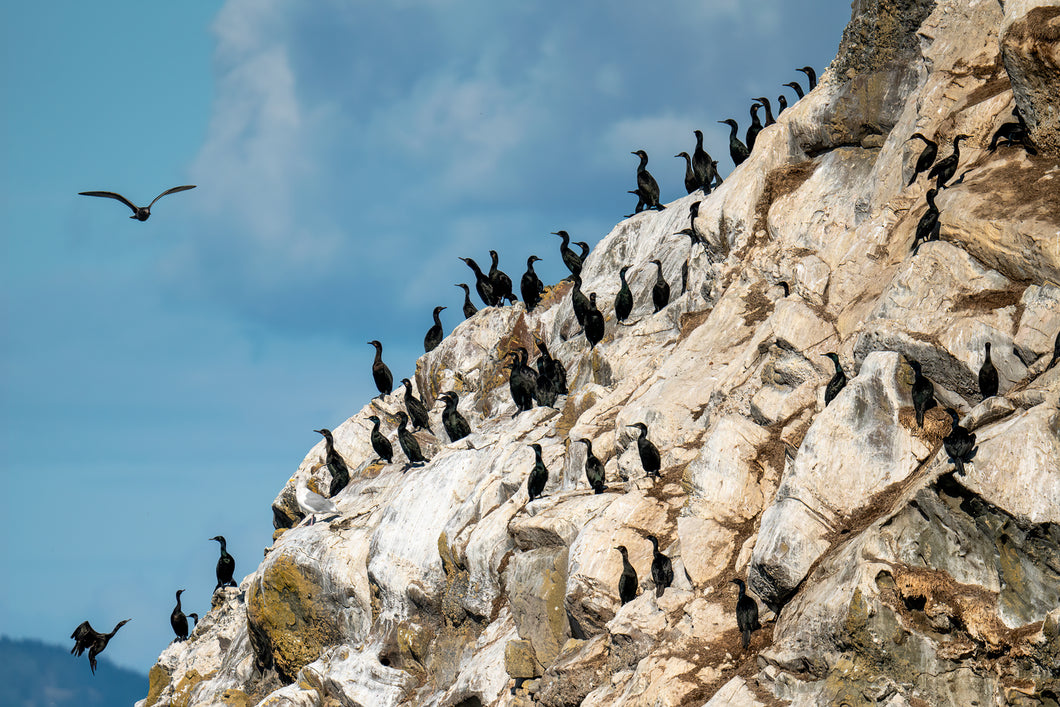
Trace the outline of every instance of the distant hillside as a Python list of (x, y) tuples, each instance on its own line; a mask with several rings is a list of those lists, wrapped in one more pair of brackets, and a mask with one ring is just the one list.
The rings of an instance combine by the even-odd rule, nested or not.
[(69, 649), (32, 640), (16, 640), (0, 636), (0, 704), (9, 707), (59, 707), (67, 705), (81, 707), (128, 707), (147, 693), (147, 677), (129, 670), (117, 667), (102, 655), (98, 658), (97, 674), (92, 675), (86, 657), (76, 658), (69, 654)]

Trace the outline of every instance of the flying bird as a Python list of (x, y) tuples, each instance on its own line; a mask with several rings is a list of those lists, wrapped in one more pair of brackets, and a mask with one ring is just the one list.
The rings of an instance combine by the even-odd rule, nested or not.
[(92, 191), (80, 192), (79, 195), (110, 198), (120, 201), (130, 208), (134, 213), (130, 217), (138, 220), (142, 222), (147, 220), (150, 216), (152, 206), (162, 197), (170, 194), (192, 189), (197, 185), (185, 185), (171, 188), (164, 191), (152, 200), (148, 206), (144, 207), (137, 206), (121, 195), (117, 193), (108, 191)]
[(75, 645), (71, 651), (72, 655), (81, 656), (86, 647), (89, 651), (89, 657), (90, 667), (93, 675), (97, 666), (96, 658), (106, 647), (111, 639), (124, 624), (128, 623), (130, 618), (119, 622), (110, 633), (102, 634), (92, 628), (88, 621), (82, 622), (74, 631), (70, 637), (75, 640)]

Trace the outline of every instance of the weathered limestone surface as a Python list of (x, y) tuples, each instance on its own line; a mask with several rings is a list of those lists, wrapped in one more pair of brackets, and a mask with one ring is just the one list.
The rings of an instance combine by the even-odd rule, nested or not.
[[(310, 526), (294, 500), (297, 485), (328, 489), (322, 442), (311, 450), (272, 504), (277, 534), (261, 564), (237, 588), (222, 591), (187, 643), (174, 643), (160, 655), (143, 705), (436, 705), (443, 707), (548, 705), (1050, 705), (1060, 691), (1060, 366), (1045, 371), (1060, 324), (1060, 169), (1057, 161), (1057, 4), (1019, 0), (858, 0), (836, 58), (815, 89), (761, 133), (753, 155), (708, 196), (695, 193), (618, 223), (588, 257), (581, 276), (607, 316), (605, 339), (590, 352), (571, 311), (569, 282), (554, 285), (532, 315), (521, 306), (482, 309), (418, 362), (413, 381), (441, 433), (439, 394), (454, 389), (474, 433), (455, 444), (426, 431), (415, 433), (431, 462), (405, 471), (403, 455), (384, 465), (370, 450), (368, 415), (378, 415), (392, 438), (403, 394), (373, 400), (334, 430), (337, 448), (351, 466), (351, 483), (334, 500), (341, 513)], [(519, 346), (535, 353), (535, 336), (567, 367), (570, 395), (515, 417), (502, 360)], [(957, 175), (939, 196), (940, 238), (909, 252), (930, 183), (924, 175), (908, 185), (921, 145), (907, 140), (915, 130), (936, 138), (945, 157), (956, 134), (966, 134)], [(956, 475), (941, 442), (951, 429), (944, 407), (953, 407), (978, 441), (964, 476)], [(1018, 103), (1032, 127), (1038, 155), (1008, 145), (987, 151), (992, 134)], [(734, 577), (747, 579), (764, 624), (744, 649), (736, 626)], [(649, 304), (655, 257), (672, 285), (688, 265), (688, 288), (656, 315)], [(917, 427), (910, 394), (914, 357), (933, 382), (937, 404)], [(645, 477), (631, 424), (644, 421), (663, 458), (660, 479)], [(612, 306), (620, 266), (628, 264), (636, 303), (628, 326), (615, 323)], [(1000, 395), (983, 401), (976, 382), (987, 342), (1000, 378)], [(673, 563), (674, 583), (657, 596), (649, 533)], [(543, 496), (530, 503), (525, 487), (538, 443), (550, 476)], [(625, 546), (638, 577), (637, 598), (621, 604), (619, 544)], [(585, 479), (586, 438), (605, 467), (607, 489), (595, 495)], [(837, 352), (849, 383), (827, 407), (822, 392), (833, 372), (825, 353)], [(679, 235), (696, 200), (701, 245)]]

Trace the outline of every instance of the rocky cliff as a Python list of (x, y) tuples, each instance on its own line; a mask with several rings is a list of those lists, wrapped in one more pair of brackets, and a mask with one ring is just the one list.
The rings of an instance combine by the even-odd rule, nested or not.
[[(350, 464), (352, 482), (334, 499), (342, 514), (310, 525), (294, 500), (296, 484), (327, 491), (322, 444), (312, 450), (274, 502), (276, 536), (261, 565), (235, 589), (220, 591), (189, 641), (166, 648), (151, 674), (151, 693), (140, 705), (779, 705), (1057, 705), (1060, 690), (1060, 365), (1046, 371), (1060, 324), (1060, 3), (1025, 0), (857, 0), (837, 56), (817, 87), (761, 134), (752, 156), (707, 198), (697, 193), (619, 223), (584, 264), (584, 291), (595, 292), (607, 317), (605, 339), (591, 351), (572, 314), (568, 282), (555, 286), (531, 315), (521, 305), (481, 310), (418, 362), (415, 387), (429, 405), (453, 389), (474, 433), (454, 444), (422, 431), (417, 436), (431, 463), (408, 470), (376, 461), (368, 440), (372, 413), (392, 432), (401, 392), (368, 404), (334, 431), (337, 447)], [(567, 366), (570, 392), (557, 405), (515, 415), (502, 359), (520, 345), (533, 351), (536, 336)], [(907, 141), (914, 131), (935, 137), (945, 158), (956, 135), (964, 134), (958, 171), (938, 196), (939, 236), (910, 251), (932, 179), (909, 180), (922, 144)], [(950, 426), (947, 406), (977, 435), (977, 451), (960, 476), (942, 448)], [(762, 626), (744, 649), (735, 623), (736, 578), (745, 578), (761, 607)], [(994, 132), (1020, 107), (1037, 154), (1017, 145), (988, 150)], [(920, 362), (938, 401), (918, 427), (911, 398), (911, 359)], [(644, 422), (663, 459), (660, 478), (646, 477), (637, 452), (635, 422)], [(627, 263), (636, 303), (629, 325), (616, 322), (611, 305)], [(526, 479), (534, 463), (533, 442), (541, 445), (550, 476), (543, 497), (528, 503)], [(674, 565), (674, 584), (656, 596), (649, 533)], [(999, 394), (982, 401), (976, 378), (989, 342), (1000, 381)], [(594, 495), (583, 474), (587, 445), (606, 463), (607, 491)], [(619, 602), (620, 544), (640, 578), (637, 598)], [(655, 257), (676, 295), (663, 311), (652, 314)], [(836, 352), (850, 382), (826, 408), (822, 397)], [(679, 234), (697, 200), (699, 244)], [(440, 405), (435, 405), (431, 425), (441, 433)]]

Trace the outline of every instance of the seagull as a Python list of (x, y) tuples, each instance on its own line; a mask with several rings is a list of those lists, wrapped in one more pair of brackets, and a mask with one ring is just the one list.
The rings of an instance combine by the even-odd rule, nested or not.
[(79, 195), (111, 198), (120, 201), (133, 210), (134, 214), (130, 217), (138, 220), (142, 222), (147, 220), (150, 215), (150, 210), (154, 203), (164, 196), (170, 194), (192, 189), (197, 185), (185, 185), (175, 187), (168, 189), (160, 194), (146, 207), (139, 207), (135, 205), (123, 196), (117, 193), (106, 191), (92, 191), (80, 192)]
[(312, 491), (305, 486), (296, 486), (296, 499), (299, 506), (310, 518), (309, 526), (315, 523), (315, 513), (341, 513), (334, 502), (318, 493)]

